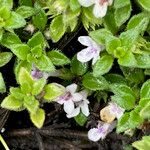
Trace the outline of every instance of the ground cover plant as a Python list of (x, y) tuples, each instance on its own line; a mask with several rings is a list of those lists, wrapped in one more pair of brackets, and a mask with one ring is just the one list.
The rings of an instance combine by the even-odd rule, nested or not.
[(30, 150), (73, 149), (78, 150), (82, 149), (119, 150), (150, 150), (150, 47), (150, 1), (146, 0), (19, 0), (15, 1), (11, 0), (0, 0), (0, 95), (0, 125), (1, 133), (0, 137), (1, 145), (1, 149)]

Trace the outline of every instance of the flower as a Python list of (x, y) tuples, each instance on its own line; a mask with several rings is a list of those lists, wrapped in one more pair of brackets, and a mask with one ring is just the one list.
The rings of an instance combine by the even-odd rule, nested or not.
[(109, 105), (100, 110), (100, 117), (102, 121), (109, 123), (113, 122), (115, 119), (115, 118), (119, 119), (123, 114), (125, 110), (117, 105), (116, 103), (112, 102), (110, 102)]
[(109, 109), (110, 113), (111, 113), (118, 119), (122, 116), (125, 110), (126, 109), (124, 109), (119, 106), (114, 102), (110, 102), (109, 105)]
[(40, 71), (37, 67), (34, 66), (36, 65), (32, 65), (32, 67), (31, 76), (34, 77), (32, 78), (36, 80), (42, 78), (43, 78), (47, 79), (49, 76), (49, 74), (45, 72)]
[(69, 118), (71, 118), (77, 116), (80, 112), (80, 108), (82, 112), (85, 116), (88, 116), (89, 114), (89, 110), (88, 106), (89, 102), (87, 99), (87, 93), (86, 91), (76, 92), (77, 86), (76, 84), (72, 84), (66, 87), (66, 91), (64, 95), (58, 97), (56, 100), (59, 104), (64, 105), (64, 110), (67, 114), (65, 115)]
[(25, 28), (24, 30), (25, 30), (31, 33), (32, 35), (34, 33), (35, 29), (35, 28), (32, 24), (28, 24)]
[(84, 90), (78, 93), (82, 95), (82, 100), (78, 102), (75, 102), (75, 104), (76, 108), (73, 110), (71, 114), (67, 114), (67, 117), (70, 118), (77, 116), (80, 112), (80, 109), (85, 116), (89, 116), (90, 112), (89, 114), (89, 106), (88, 108), (89, 101), (87, 99), (88, 94), (87, 91)]
[(105, 16), (107, 11), (107, 7), (111, 5), (112, 5), (113, 1), (114, 0), (78, 0), (81, 6), (88, 7), (94, 4), (93, 13), (95, 17), (99, 18), (100, 17), (101, 18)]
[(71, 114), (72, 112), (75, 108), (74, 102), (77, 102), (82, 100), (82, 96), (81, 94), (76, 92), (77, 86), (76, 84), (72, 84), (66, 87), (66, 91), (64, 95), (58, 97), (56, 100), (59, 104), (64, 105), (64, 110), (67, 114)]
[(96, 43), (88, 36), (80, 36), (78, 39), (78, 41), (83, 45), (88, 47), (84, 49), (77, 53), (77, 58), (80, 62), (84, 62), (82, 63), (90, 61), (92, 59), (93, 59), (92, 62), (92, 64), (96, 64), (94, 63), (99, 59), (99, 55), (102, 48), (102, 46), (101, 46)]
[(100, 121), (99, 122), (97, 128), (93, 128), (88, 131), (88, 136), (89, 140), (96, 142), (97, 141), (101, 139), (104, 139), (108, 133), (109, 133), (114, 129), (116, 125), (116, 121), (113, 121), (111, 124)]

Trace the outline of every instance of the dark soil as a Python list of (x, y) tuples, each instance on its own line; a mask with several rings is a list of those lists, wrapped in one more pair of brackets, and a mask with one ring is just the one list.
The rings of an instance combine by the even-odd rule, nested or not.
[[(30, 121), (29, 116), (27, 111), (19, 112), (11, 112), (0, 108), (0, 129), (5, 128), (5, 132), (2, 135), (11, 150), (83, 150), (90, 150), (88, 149), (97, 150), (122, 150), (126, 148), (130, 144), (135, 141), (139, 139), (144, 135), (149, 134), (150, 132), (149, 124), (144, 126), (142, 130), (136, 131), (136, 134), (131, 137), (126, 135), (121, 134), (117, 135), (114, 131), (111, 133), (102, 141), (96, 142), (92, 142), (88, 140), (87, 135), (87, 131), (92, 127), (96, 126), (98, 119), (99, 121), (99, 116), (100, 106), (104, 105), (103, 100), (100, 104), (95, 101), (90, 106), (90, 111), (91, 113), (85, 126), (81, 127), (77, 125), (74, 119), (67, 119), (60, 105), (54, 103), (46, 104), (42, 107), (46, 110), (46, 118), (44, 126), (42, 129), (36, 129)], [(50, 48), (57, 48), (63, 51), (67, 56), (72, 57), (77, 51), (82, 49), (82, 47), (77, 41), (77, 37), (80, 35), (88, 35), (83, 29), (80, 29), (76, 32), (71, 34), (64, 37), (59, 43), (55, 44), (50, 43)], [(4, 77), (7, 87), (8, 92), (10, 86), (17, 86), (13, 72), (13, 65), (15, 60), (13, 58), (6, 66), (0, 69)], [(9, 93), (0, 96), (1, 100)], [(113, 68), (112, 72), (116, 70), (118, 67)], [(0, 150), (5, 149), (2, 147), (0, 147)]]

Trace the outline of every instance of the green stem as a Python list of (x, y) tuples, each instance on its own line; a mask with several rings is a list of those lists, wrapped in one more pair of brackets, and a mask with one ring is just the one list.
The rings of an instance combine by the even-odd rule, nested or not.
[(0, 133), (0, 140), (5, 149), (6, 150), (10, 150), (8, 147), (6, 143)]

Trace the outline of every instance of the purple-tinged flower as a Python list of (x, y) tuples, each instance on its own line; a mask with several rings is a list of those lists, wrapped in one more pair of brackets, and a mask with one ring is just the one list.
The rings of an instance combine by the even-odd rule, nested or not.
[(101, 139), (103, 140), (107, 135), (108, 133), (113, 132), (111, 131), (115, 128), (116, 124), (116, 121), (113, 121), (111, 124), (103, 122), (100, 121), (98, 124), (97, 128), (93, 128), (88, 131), (88, 136), (89, 140), (96, 142), (97, 141)]
[(86, 7), (90, 7), (88, 6), (94, 5), (93, 12), (94, 16), (97, 18), (102, 18), (106, 15), (107, 11), (107, 7), (111, 5), (112, 5), (113, 1), (114, 0), (78, 0), (81, 6)]
[(114, 102), (110, 102), (109, 105), (109, 110), (111, 114), (112, 114), (118, 119), (122, 116), (125, 110), (126, 109), (124, 109), (119, 106)]
[(99, 45), (95, 42), (88, 36), (80, 36), (78, 39), (78, 41), (83, 45), (88, 47), (84, 49), (77, 53), (77, 58), (79, 61), (85, 63), (83, 62), (87, 62), (91, 60), (92, 59), (93, 59), (92, 61), (92, 65), (93, 63), (94, 65), (99, 58), (100, 51), (101, 51), (103, 47)]
[(33, 65), (31, 73), (31, 76), (34, 77), (32, 78), (36, 80), (42, 78), (43, 78), (47, 79), (49, 76), (49, 74), (45, 72), (40, 71), (38, 68)]
[(80, 113), (80, 109), (85, 116), (89, 116), (90, 112), (89, 114), (89, 106), (88, 108), (89, 101), (87, 99), (88, 94), (87, 91), (84, 90), (78, 93), (81, 94), (82, 98), (80, 101), (76, 102), (74, 102), (74, 103), (76, 107), (72, 112), (73, 113), (67, 114), (68, 119), (69, 118), (71, 118), (76, 116)]
[(77, 85), (76, 84), (72, 84), (66, 87), (66, 91), (64, 95), (58, 97), (56, 100), (59, 104), (64, 105), (64, 110), (67, 114), (71, 114), (75, 108), (75, 104), (73, 103), (78, 102), (82, 100), (82, 96), (81, 94), (76, 92), (77, 88)]

